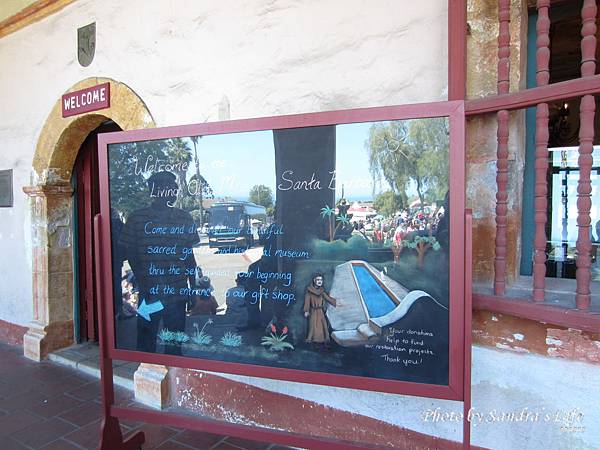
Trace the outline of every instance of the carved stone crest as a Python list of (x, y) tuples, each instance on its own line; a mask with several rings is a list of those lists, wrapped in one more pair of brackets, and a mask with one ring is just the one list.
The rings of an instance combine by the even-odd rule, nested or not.
[(94, 58), (96, 45), (96, 24), (95, 22), (78, 29), (77, 31), (78, 43), (78, 60), (81, 66), (86, 67), (90, 65)]

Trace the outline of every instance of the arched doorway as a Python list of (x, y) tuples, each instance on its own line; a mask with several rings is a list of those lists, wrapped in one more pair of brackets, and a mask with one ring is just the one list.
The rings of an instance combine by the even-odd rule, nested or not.
[(73, 238), (74, 252), (74, 322), (75, 342), (98, 340), (98, 326), (95, 269), (94, 237), (93, 220), (95, 215), (100, 212), (100, 206), (97, 139), (99, 134), (110, 132), (122, 131), (118, 124), (110, 120), (103, 123), (89, 134), (82, 144), (77, 155), (72, 173), (72, 185), (74, 189), (73, 205), (74, 212), (73, 216), (74, 230)]
[(33, 319), (24, 338), (24, 355), (35, 360), (41, 360), (51, 351), (70, 345), (74, 342), (74, 281), (73, 238), (74, 234), (72, 173), (79, 150), (87, 137), (103, 123), (111, 120), (124, 130), (155, 127), (155, 123), (145, 104), (136, 93), (124, 84), (113, 80), (93, 77), (84, 80), (69, 88), (68, 93), (107, 82), (110, 82), (110, 107), (97, 112), (63, 118), (60, 97), (56, 102), (41, 131), (33, 159), (32, 185), (22, 189), (29, 196), (32, 219), (31, 234), (32, 256), (32, 281)]

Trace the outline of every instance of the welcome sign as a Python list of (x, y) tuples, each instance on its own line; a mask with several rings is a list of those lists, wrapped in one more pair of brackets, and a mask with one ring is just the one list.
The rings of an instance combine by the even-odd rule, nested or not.
[(62, 113), (63, 118), (110, 107), (110, 83), (106, 83), (81, 90), (64, 94), (61, 101)]
[(103, 135), (101, 139), (102, 201), (103, 233), (110, 259), (104, 266), (111, 275), (109, 311), (113, 321), (112, 357), (308, 382), (460, 399), (462, 360), (452, 349), (462, 346), (464, 167), (462, 152), (453, 142), (462, 135), (463, 117), (458, 104), (446, 103), (411, 107), (383, 108), (217, 123)]

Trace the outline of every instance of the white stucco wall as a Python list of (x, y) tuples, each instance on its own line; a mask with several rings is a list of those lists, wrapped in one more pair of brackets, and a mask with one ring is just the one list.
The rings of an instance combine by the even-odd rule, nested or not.
[[(350, 108), (445, 100), (447, 88), (447, 8), (445, 0), (424, 0), (417, 2), (350, 0), (298, 1), (287, 0), (213, 1), (79, 0), (56, 14), (0, 39), (0, 142), (2, 146), (0, 169), (14, 168), (15, 207), (0, 210), (0, 251), (11, 258), (0, 258), (0, 319), (25, 326), (32, 319), (30, 234), (28, 202), (21, 188), (30, 184), (31, 161), (42, 126), (53, 105), (68, 88), (83, 79), (94, 76), (106, 77), (128, 84), (146, 104), (158, 126), (165, 126), (219, 120), (219, 104), (230, 103), (230, 113), (224, 115), (233, 119)], [(97, 46), (95, 59), (90, 66), (83, 68), (77, 62), (76, 29), (95, 21), (97, 25)]]

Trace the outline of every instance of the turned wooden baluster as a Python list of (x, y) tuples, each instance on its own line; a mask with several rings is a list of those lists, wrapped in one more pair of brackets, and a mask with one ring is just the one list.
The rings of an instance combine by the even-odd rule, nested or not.
[[(580, 130), (579, 137), (580, 141), (578, 162), (579, 170), (578, 193), (577, 206), (578, 210), (577, 223), (578, 227), (576, 271), (576, 308), (581, 309), (589, 309), (591, 298), (590, 286), (591, 278), (591, 244), (590, 233), (591, 219), (590, 215), (591, 205), (591, 168), (593, 164), (593, 150), (595, 107), (595, 98), (591, 95), (587, 95), (582, 98), (580, 106)], [(581, 45), (582, 56), (581, 77), (595, 76), (596, 66), (595, 54), (596, 50), (596, 19), (597, 9), (595, 0), (585, 0), (583, 6), (581, 14), (582, 18)]]
[[(535, 185), (535, 198), (534, 202), (535, 220), (534, 254), (533, 271), (533, 301), (543, 302), (545, 296), (546, 250), (547, 237), (545, 228), (547, 219), (547, 193), (548, 141), (549, 135), (548, 128), (549, 110), (547, 102), (537, 105), (536, 117)], [(549, 10), (550, 0), (537, 0), (538, 17), (536, 30), (537, 34), (537, 48), (536, 57), (537, 67), (536, 80), (537, 86), (543, 86), (549, 84), (549, 75), (550, 45), (549, 32), (550, 27)]]
[[(497, 173), (496, 180), (497, 184), (496, 205), (496, 231), (494, 268), (495, 272), (494, 289), (495, 295), (503, 296), (505, 292), (506, 276), (507, 223), (507, 206), (508, 164), (509, 114), (508, 110), (502, 110), (497, 113), (498, 128), (497, 133)], [(510, 0), (499, 0), (498, 71), (498, 81), (497, 86), (498, 94), (509, 94), (510, 78)]]

